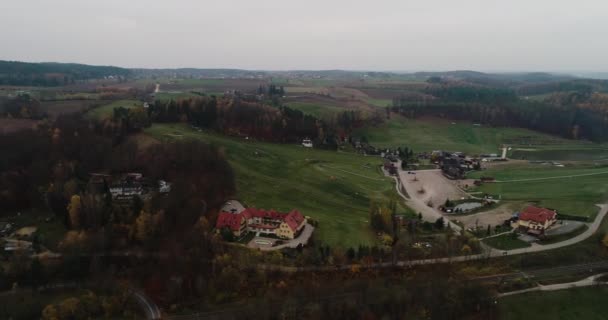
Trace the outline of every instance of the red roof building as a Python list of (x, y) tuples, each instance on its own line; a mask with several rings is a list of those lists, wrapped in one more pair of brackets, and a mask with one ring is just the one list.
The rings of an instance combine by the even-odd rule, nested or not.
[(295, 238), (303, 228), (306, 221), (305, 217), (297, 210), (293, 210), (288, 213), (283, 213), (273, 210), (268, 210), (252, 208), (248, 208), (240, 213), (221, 212), (216, 223), (216, 229), (220, 230), (224, 228), (229, 228), (236, 236), (240, 236), (246, 231), (259, 233), (272, 234), (276, 235), (282, 238)]
[(289, 227), (294, 232), (296, 232), (298, 228), (302, 223), (305, 219), (302, 214), (298, 211), (296, 210), (292, 210), (291, 212), (286, 215), (284, 221)]
[(229, 228), (235, 235), (240, 236), (243, 230), (246, 226), (245, 220), (243, 214), (235, 214), (227, 212), (221, 212), (218, 217), (216, 224), (216, 229), (220, 230), (224, 228)]
[(518, 223), (520, 228), (525, 229), (527, 232), (535, 234), (542, 234), (548, 228), (555, 223), (557, 219), (557, 215), (556, 211), (544, 208), (532, 206), (527, 206), (519, 215), (519, 219)]

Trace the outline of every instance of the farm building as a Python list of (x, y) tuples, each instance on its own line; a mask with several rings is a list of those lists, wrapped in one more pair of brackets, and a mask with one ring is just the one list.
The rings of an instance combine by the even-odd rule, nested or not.
[(518, 228), (528, 233), (538, 235), (542, 235), (550, 227), (557, 221), (557, 215), (556, 211), (544, 208), (537, 207), (533, 206), (528, 206), (519, 214), (519, 218), (516, 223)]
[(288, 213), (283, 213), (272, 210), (267, 211), (262, 209), (248, 208), (239, 213), (221, 212), (218, 217), (216, 225), (217, 230), (228, 228), (237, 238), (243, 235), (247, 232), (252, 232), (273, 235), (285, 239), (293, 239), (297, 237), (303, 229), (306, 221), (303, 215), (297, 210), (293, 210)]

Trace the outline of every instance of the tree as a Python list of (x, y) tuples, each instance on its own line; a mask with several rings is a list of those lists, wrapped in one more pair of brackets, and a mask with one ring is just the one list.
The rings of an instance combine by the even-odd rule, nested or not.
[(225, 227), (220, 230), (220, 233), (224, 241), (230, 242), (234, 241), (234, 235), (231, 230), (227, 227)]
[(486, 235), (489, 236), (491, 235), (491, 225), (488, 225), (487, 228)]
[(445, 222), (443, 217), (439, 217), (434, 223), (434, 228), (438, 230), (443, 230), (445, 226)]
[(346, 255), (348, 259), (348, 261), (353, 261), (356, 255), (356, 254), (355, 250), (351, 247), (350, 246), (346, 253)]
[(606, 234), (603, 238), (602, 242), (604, 246), (608, 247), (608, 234)]
[(139, 242), (145, 243), (149, 241), (153, 237), (155, 229), (153, 218), (151, 214), (143, 210), (142, 210), (137, 218), (135, 222), (135, 226), (136, 230), (135, 233), (135, 237)]
[(42, 314), (42, 319), (45, 320), (59, 320), (59, 313), (57, 309), (53, 304), (49, 304), (43, 309)]
[(71, 228), (76, 229), (80, 228), (81, 216), (80, 218), (81, 210), (81, 200), (79, 195), (73, 195), (68, 206), (69, 219)]
[(470, 246), (466, 244), (464, 244), (461, 249), (461, 253), (466, 256), (470, 255), (472, 252), (472, 250)]
[(38, 258), (34, 258), (31, 263), (30, 266), (30, 270), (29, 274), (30, 282), (33, 287), (37, 287), (45, 282), (45, 277), (44, 273), (43, 266)]
[(59, 305), (59, 313), (60, 319), (86, 319), (86, 313), (82, 306), (79, 299), (74, 297), (63, 300)]

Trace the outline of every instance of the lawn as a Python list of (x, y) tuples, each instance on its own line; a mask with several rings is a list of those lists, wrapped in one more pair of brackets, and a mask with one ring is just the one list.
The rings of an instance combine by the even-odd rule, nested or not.
[(567, 146), (557, 146), (541, 148), (522, 148), (511, 150), (510, 157), (514, 159), (539, 160), (571, 161), (587, 161), (608, 160), (608, 148), (603, 147), (603, 145), (580, 145), (571, 147)]
[(587, 320), (600, 319), (606, 319), (608, 312), (608, 304), (605, 303), (608, 296), (608, 287), (604, 286), (600, 287), (595, 287), (577, 288), (548, 292), (535, 292), (524, 294), (509, 296), (502, 298), (498, 301), (501, 319), (534, 319), (538, 320), (549, 319), (583, 319)]
[(118, 100), (120, 101), (115, 101), (109, 104), (98, 107), (91, 110), (86, 113), (86, 117), (93, 119), (102, 119), (112, 117), (113, 112), (114, 108), (122, 107), (127, 108), (142, 106), (142, 102), (135, 100)]
[[(190, 138), (199, 139), (222, 147), (235, 171), (237, 183), (237, 198), (241, 200), (248, 206), (285, 211), (295, 208), (319, 221), (320, 225), (315, 233), (315, 237), (333, 246), (339, 245), (343, 247), (377, 243), (376, 239), (369, 226), (368, 215), (370, 198), (388, 201), (392, 197), (399, 199), (395, 191), (393, 179), (385, 177), (380, 172), (381, 159), (377, 157), (367, 157), (347, 152), (339, 152), (310, 149), (297, 145), (263, 143), (194, 131), (183, 125), (173, 124), (155, 124), (145, 132), (161, 140), (184, 139)], [(412, 213), (401, 201), (398, 208), (399, 213)]]
[(513, 235), (509, 234), (505, 234), (485, 239), (484, 238), (483, 242), (488, 245), (494, 248), (501, 250), (509, 250), (529, 247), (531, 245), (526, 242), (513, 237)]
[(368, 127), (357, 130), (355, 134), (359, 136), (366, 136), (371, 144), (378, 147), (385, 147), (408, 146), (417, 152), (437, 150), (458, 151), (473, 153), (498, 153), (501, 144), (518, 144), (525, 143), (544, 144), (560, 144), (567, 143), (574, 144), (575, 142), (532, 131), (527, 129), (515, 128), (477, 126), (467, 122), (454, 122), (438, 119), (420, 119), (414, 120), (393, 114), (390, 120), (378, 127)]
[(586, 217), (591, 221), (596, 215), (599, 209), (594, 205), (605, 202), (608, 197), (608, 167), (602, 167), (586, 165), (559, 167), (536, 164), (524, 165), (503, 166), (469, 174), (469, 178), (478, 178), (482, 176), (490, 176), (501, 182), (485, 184), (475, 190), (494, 195), (499, 195), (503, 200), (536, 202), (541, 206), (555, 209), (562, 214)]

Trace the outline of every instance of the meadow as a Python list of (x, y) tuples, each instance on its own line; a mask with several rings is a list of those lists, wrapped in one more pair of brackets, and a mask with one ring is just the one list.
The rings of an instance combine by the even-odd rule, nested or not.
[(237, 186), (236, 198), (253, 207), (286, 211), (298, 208), (302, 213), (319, 221), (319, 228), (314, 232), (317, 239), (334, 246), (348, 247), (363, 244), (369, 245), (378, 242), (368, 223), (370, 199), (375, 199), (388, 202), (391, 198), (398, 200), (398, 214), (414, 214), (400, 199), (395, 190), (393, 179), (383, 176), (380, 169), (382, 162), (379, 157), (368, 157), (348, 152), (339, 152), (305, 148), (299, 145), (273, 144), (223, 136), (215, 134), (195, 131), (184, 125), (172, 124), (155, 124), (145, 132), (158, 140), (164, 141), (178, 139), (197, 139), (219, 146), (223, 150), (235, 171)]
[(595, 144), (579, 144), (574, 146), (564, 145), (550, 146), (530, 148), (517, 148), (511, 151), (510, 157), (514, 159), (539, 160), (570, 161), (599, 161), (608, 160), (608, 149), (605, 145)]
[(583, 319), (587, 320), (600, 319), (605, 319), (608, 312), (608, 306), (605, 302), (608, 295), (608, 287), (604, 286), (600, 287), (596, 287), (575, 288), (549, 292), (535, 292), (517, 295), (509, 296), (499, 299), (498, 303), (501, 319), (535, 319), (539, 320), (550, 319)]
[(114, 108), (122, 107), (129, 108), (138, 106), (142, 106), (142, 102), (135, 100), (120, 100), (92, 109), (85, 114), (86, 117), (90, 119), (102, 119), (112, 117)]
[(586, 217), (591, 221), (597, 214), (599, 209), (595, 204), (605, 202), (608, 197), (608, 167), (587, 165), (569, 165), (564, 167), (536, 164), (527, 164), (523, 165), (512, 165), (496, 167), (478, 172), (474, 172), (469, 175), (470, 178), (479, 178), (483, 176), (493, 177), (500, 182), (484, 184), (476, 190), (501, 197), (502, 200), (513, 201), (535, 202), (542, 206), (556, 209), (562, 214)]
[(477, 126), (469, 122), (442, 120), (444, 119), (409, 119), (402, 116), (393, 114), (389, 120), (377, 127), (367, 127), (356, 130), (355, 135), (365, 136), (372, 145), (379, 147), (387, 147), (406, 146), (413, 148), (415, 152), (419, 152), (436, 150), (459, 151), (473, 153), (498, 153), (501, 145), (506, 143), (511, 144), (518, 144), (523, 142), (543, 144), (561, 144), (574, 142), (525, 129), (515, 128)]

